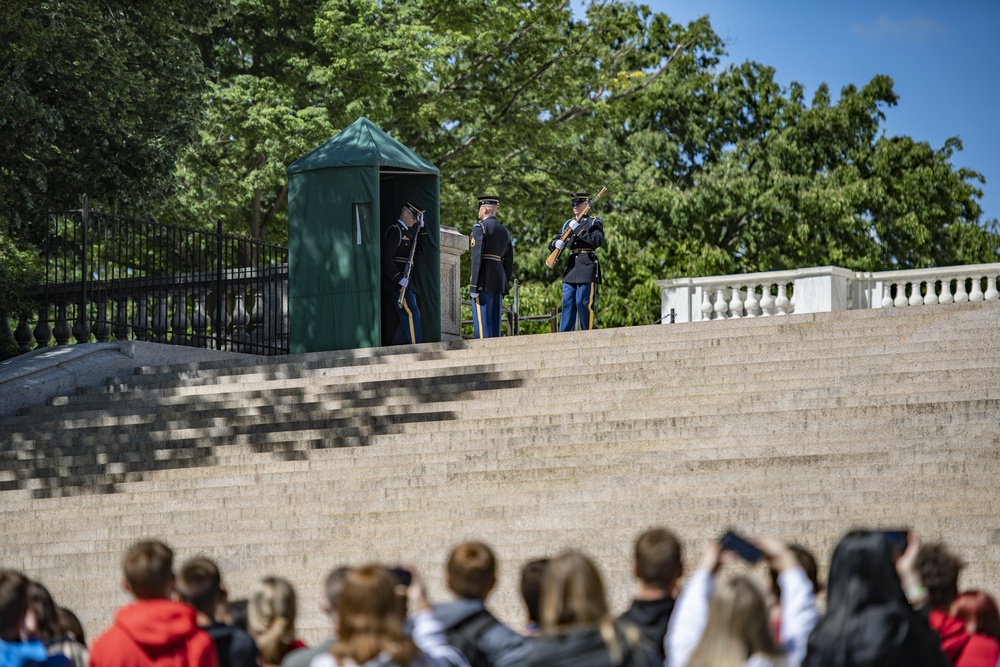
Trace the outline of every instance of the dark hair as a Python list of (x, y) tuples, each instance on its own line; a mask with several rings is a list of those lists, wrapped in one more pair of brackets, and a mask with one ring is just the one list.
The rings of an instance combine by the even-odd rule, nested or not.
[(28, 608), (32, 611), (35, 621), (35, 635), (44, 642), (52, 640), (62, 636), (64, 632), (59, 620), (57, 609), (51, 596), (46, 588), (38, 582), (30, 581), (28, 585)]
[(84, 630), (80, 621), (74, 612), (67, 608), (61, 606), (57, 608), (57, 614), (61, 625), (65, 634), (81, 644), (86, 645), (86, 640)]
[(481, 542), (464, 542), (454, 547), (449, 556), (447, 564), (447, 570), (449, 578), (449, 586), (456, 595), (462, 598), (484, 600), (495, 583), (496, 571), (496, 558), (489, 546)]
[(637, 577), (644, 583), (666, 589), (672, 587), (680, 573), (682, 562), (682, 546), (676, 535), (665, 528), (658, 527), (647, 530), (636, 539), (634, 547), (634, 554)]
[(181, 568), (178, 576), (176, 590), (181, 600), (210, 617), (214, 617), (216, 607), (221, 595), (221, 576), (217, 565), (211, 560), (205, 557), (195, 557), (185, 562)]
[(892, 549), (881, 532), (854, 531), (847, 534), (836, 547), (831, 562), (827, 592), (827, 613), (809, 639), (806, 665), (822, 665), (826, 667), (846, 667), (856, 664), (852, 659), (859, 654), (871, 655), (871, 659), (863, 663), (872, 665), (893, 664), (887, 657), (899, 652), (910, 633), (906, 629), (911, 620), (911, 610), (906, 600), (894, 563)]
[(946, 611), (958, 595), (958, 579), (960, 571), (964, 565), (958, 557), (951, 553), (943, 543), (929, 543), (921, 546), (916, 558), (915, 566), (928, 593), (928, 602), (932, 608)]
[(329, 604), (330, 613), (336, 613), (339, 604), (339, 600), (343, 590), (347, 575), (350, 571), (349, 567), (344, 566), (336, 568), (329, 573), (325, 580), (325, 592), (326, 598)]
[[(823, 589), (822, 585), (818, 578), (818, 568), (816, 559), (810, 551), (800, 545), (794, 544), (789, 544), (788, 548), (795, 555), (799, 565), (803, 570), (813, 586), (814, 593), (818, 595)], [(779, 573), (771, 567), (769, 571), (771, 582), (771, 588), (775, 598), (780, 600), (781, 594), (780, 586), (778, 580)]]
[(951, 606), (950, 614), (961, 621), (966, 625), (968, 632), (986, 635), (1000, 641), (1000, 611), (995, 600), (986, 591), (976, 590), (964, 592), (958, 596)]
[(173, 551), (162, 542), (154, 540), (145, 540), (136, 543), (129, 548), (123, 560), (123, 569), (125, 577), (134, 596), (139, 600), (167, 598), (169, 592), (170, 584), (173, 577)]
[(20, 627), (27, 609), (28, 599), (28, 579), (20, 572), (9, 570), (0, 570), (0, 639), (13, 639), (19, 635)]
[(538, 624), (540, 620), (540, 608), (542, 588), (545, 572), (549, 559), (545, 558), (530, 561), (523, 566), (521, 572), (520, 591), (526, 607), (529, 621)]
[(248, 632), (248, 615), (249, 599), (238, 599), (229, 601), (229, 613), (231, 618), (232, 626), (236, 627)]

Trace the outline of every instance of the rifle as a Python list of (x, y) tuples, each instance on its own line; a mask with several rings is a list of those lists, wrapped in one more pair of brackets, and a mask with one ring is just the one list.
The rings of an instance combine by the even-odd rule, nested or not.
[[(608, 188), (602, 187), (596, 196), (590, 201), (586, 205), (574, 221), (579, 222), (590, 210), (591, 204), (602, 196)], [(548, 267), (553, 268), (562, 252), (562, 248), (556, 248), (548, 257), (545, 262)], [(560, 237), (565, 244), (574, 233), (571, 227), (567, 225), (565, 230)]]
[[(416, 223), (412, 226), (418, 228), (413, 238), (411, 247), (408, 258), (403, 271), (403, 275), (406, 279), (408, 284), (411, 277), (415, 253), (418, 243), (420, 230)], [(398, 308), (403, 308), (407, 286), (402, 286), (397, 304)]]

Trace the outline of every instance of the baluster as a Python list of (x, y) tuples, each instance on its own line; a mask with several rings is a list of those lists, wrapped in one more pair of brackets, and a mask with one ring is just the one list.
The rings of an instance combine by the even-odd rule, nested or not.
[(918, 306), (923, 305), (924, 301), (921, 290), (922, 281), (917, 281), (911, 284), (911, 292), (908, 301), (908, 305), (913, 306)]
[(717, 290), (716, 300), (714, 304), (714, 311), (716, 314), (716, 319), (725, 319), (728, 309), (728, 305), (724, 296), (724, 290), (721, 288)]
[(102, 298), (97, 305), (97, 317), (94, 328), (94, 333), (95, 337), (98, 342), (107, 342), (111, 333), (111, 324), (108, 317), (107, 311), (108, 303), (106, 299)]
[(926, 293), (923, 301), (925, 305), (935, 305), (939, 302), (936, 292), (937, 281), (932, 279), (932, 280), (927, 281)]
[(72, 336), (72, 331), (68, 321), (67, 312), (67, 304), (61, 303), (57, 305), (57, 314), (55, 326), (53, 332), (57, 345), (67, 345)]
[(128, 318), (128, 296), (120, 296), (116, 302), (116, 315), (115, 322), (113, 326), (113, 331), (114, 335), (117, 340), (127, 340), (130, 334)]
[(1000, 291), (998, 291), (996, 283), (996, 277), (990, 274), (987, 278), (987, 289), (984, 295), (984, 299), (988, 301), (1000, 299)]
[(207, 337), (208, 319), (206, 313), (206, 294), (202, 291), (198, 291), (195, 295), (195, 300), (192, 317), (191, 324), (194, 334), (194, 339), (193, 344), (198, 347), (207, 347)]
[(703, 300), (701, 305), (702, 319), (705, 320), (712, 320), (713, 307), (709, 297), (709, 289), (703, 288), (702, 292), (703, 296)]
[(731, 313), (731, 318), (737, 319), (742, 317), (744, 303), (741, 298), (740, 290), (740, 286), (738, 284), (732, 288), (732, 297), (729, 304), (729, 308)]
[(72, 327), (72, 334), (78, 344), (83, 343), (88, 343), (91, 331), (91, 324), (88, 318), (87, 311), (88, 309), (86, 304), (78, 306), (77, 318)]
[(39, 348), (47, 347), (52, 338), (52, 329), (48, 319), (48, 307), (47, 305), (39, 311), (39, 319), (33, 332), (33, 336)]
[(761, 316), (765, 317), (774, 315), (775, 311), (775, 302), (770, 292), (771, 284), (762, 284), (762, 295), (760, 301)]
[(246, 349), (248, 317), (245, 305), (245, 294), (239, 289), (234, 296), (233, 323), (233, 339), (237, 344), (237, 350), (242, 352)]
[(13, 334), (14, 338), (18, 345), (20, 352), (25, 353), (31, 351), (31, 343), (33, 339), (33, 332), (27, 318), (20, 318), (19, 323)]
[(140, 296), (136, 303), (136, 308), (135, 317), (132, 324), (136, 339), (145, 341), (150, 340), (150, 323), (148, 315), (148, 298), (145, 296)]
[(228, 296), (227, 292), (215, 293), (215, 302), (212, 315), (213, 331), (216, 337), (218, 350), (227, 348), (226, 342), (229, 336), (228, 330), (230, 321), (228, 309)]
[(166, 293), (159, 293), (154, 296), (153, 315), (151, 324), (152, 326), (152, 335), (151, 339), (153, 342), (166, 343), (169, 323), (168, 308), (168, 299)]
[(950, 304), (954, 302), (954, 298), (951, 291), (951, 278), (941, 280), (941, 293), (938, 300), (940, 304)]
[(790, 301), (786, 295), (786, 285), (783, 283), (779, 283), (777, 287), (778, 294), (774, 304), (778, 311), (777, 315), (788, 315), (790, 308)]
[(10, 326), (9, 316), (7, 312), (0, 312), (0, 347), (14, 341), (13, 335), (13, 331)]
[(265, 316), (263, 304), (264, 298), (263, 291), (258, 289), (254, 294), (253, 299), (253, 309), (250, 318), (249, 327), (251, 331), (251, 338), (255, 343), (254, 348), (250, 351), (260, 354), (264, 353), (263, 347), (265, 328)]
[(910, 284), (906, 282), (896, 284), (896, 296), (893, 303), (895, 307), (904, 307), (909, 305), (909, 300), (906, 294), (906, 287)]
[(171, 324), (172, 332), (171, 343), (177, 345), (188, 345), (188, 332), (189, 320), (187, 316), (187, 296), (184, 288), (178, 288), (172, 298), (173, 304), (173, 316), (171, 319)]
[(746, 313), (746, 317), (753, 318), (757, 316), (757, 310), (759, 302), (756, 296), (757, 285), (749, 285), (748, 290), (747, 297), (744, 305)]
[(891, 284), (885, 284), (883, 289), (884, 291), (882, 301), (882, 308), (890, 308), (894, 307), (894, 301), (891, 295)]
[(984, 301), (984, 294), (981, 287), (981, 277), (972, 277), (972, 290), (969, 296), (970, 302)]
[(956, 279), (956, 289), (954, 297), (954, 303), (964, 303), (969, 301), (969, 296), (966, 290), (966, 284), (967, 276), (963, 276)]

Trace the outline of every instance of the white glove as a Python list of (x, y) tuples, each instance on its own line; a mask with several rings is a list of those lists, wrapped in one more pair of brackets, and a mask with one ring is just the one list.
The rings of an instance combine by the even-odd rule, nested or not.
[(404, 277), (400, 279), (399, 283), (400, 287), (407, 287), (409, 282), (409, 280), (405, 277)]
[(565, 241), (564, 241), (560, 238), (561, 239), (556, 239), (554, 243), (555, 248), (560, 250), (564, 248), (565, 246)]
[(422, 212), (417, 215), (417, 219), (421, 228), (425, 227), (424, 216)]
[(581, 223), (575, 220), (574, 220), (569, 223), (569, 225), (570, 229), (575, 232), (580, 225)]
[(476, 291), (470, 290), (470, 299), (474, 301), (478, 299), (479, 293)]

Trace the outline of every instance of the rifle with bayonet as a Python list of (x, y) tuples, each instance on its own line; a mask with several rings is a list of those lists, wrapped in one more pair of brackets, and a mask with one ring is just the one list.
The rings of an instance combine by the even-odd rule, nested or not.
[(411, 278), (414, 261), (415, 253), (418, 243), (420, 231), (420, 227), (415, 224), (410, 229), (416, 229), (416, 232), (414, 233), (408, 258), (403, 271), (403, 276), (406, 280), (406, 284), (400, 287), (400, 291), (399, 298), (397, 302), (397, 306), (402, 309), (405, 301), (405, 295), (409, 282)]
[[(576, 233), (571, 226), (567, 225), (560, 238), (564, 244), (562, 248), (556, 247), (548, 257), (545, 262), (548, 267), (553, 268), (558, 260), (564, 248), (568, 246), (570, 237), (575, 235)], [(596, 196), (591, 200), (587, 202), (583, 210), (576, 216), (575, 221), (578, 222), (584, 218), (591, 209), (591, 205), (605, 193), (608, 188), (602, 187)]]

